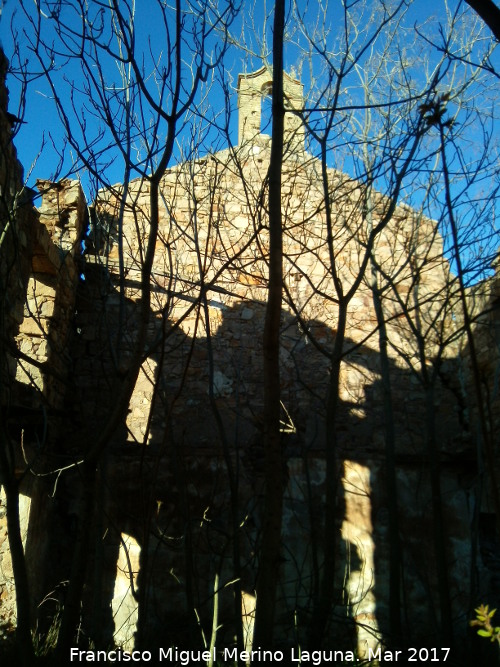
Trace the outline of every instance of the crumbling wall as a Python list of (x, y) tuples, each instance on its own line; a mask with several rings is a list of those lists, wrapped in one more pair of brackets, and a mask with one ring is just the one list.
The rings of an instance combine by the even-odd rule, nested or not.
[[(9, 450), (9, 434), (8, 420), (12, 413), (12, 406), (15, 402), (14, 380), (17, 363), (17, 351), (13, 341), (23, 320), (23, 308), (32, 244), (31, 226), (34, 219), (31, 202), (31, 193), (23, 188), (23, 172), (11, 139), (15, 124), (7, 114), (8, 94), (5, 84), (8, 63), (0, 49), (0, 408), (0, 444), (4, 458)], [(3, 490), (5, 471), (1, 465), (0, 477), (0, 554), (0, 637), (15, 627), (15, 592), (8, 540), (5, 498)], [(21, 498), (20, 511), (24, 530), (29, 516), (29, 501)]]
[(482, 485), (481, 503), (477, 517), (477, 528), (479, 548), (479, 557), (482, 567), (480, 576), (481, 600), (488, 600), (488, 604), (495, 609), (500, 603), (500, 562), (497, 555), (500, 549), (500, 533), (495, 494), (498, 498), (498, 480), (500, 480), (500, 468), (497, 448), (500, 438), (500, 256), (498, 255), (492, 266), (495, 274), (481, 283), (467, 289), (467, 305), (472, 324), (474, 351), (465, 335), (461, 341), (460, 357), (463, 383), (465, 378), (474, 378), (471, 354), (476, 355), (477, 368), (479, 376), (479, 388), (483, 403), (483, 416), (485, 420), (486, 438), (481, 428), (477, 397), (477, 388), (473, 382), (467, 383), (465, 388), (467, 408), (466, 416), (475, 432), (479, 460), (478, 471)]
[[(182, 520), (199, 522), (190, 539), (199, 595), (199, 611), (209, 615), (217, 560), (221, 577), (231, 578), (230, 558), (221, 556), (230, 541), (222, 527), (231, 523), (227, 465), (239, 470), (238, 500), (243, 520), (241, 531), (243, 560), (251, 564), (259, 531), (263, 465), (262, 430), (263, 393), (261, 340), (265, 310), (268, 243), (265, 182), (270, 146), (258, 140), (241, 146), (235, 153), (226, 151), (170, 169), (163, 179), (160, 231), (153, 268), (149, 342), (152, 351), (139, 376), (126, 419), (112, 446), (114, 452), (106, 464), (110, 486), (124, 490), (109, 498), (110, 516), (117, 532), (134, 540), (136, 586), (150, 586), (148, 609), (158, 610), (147, 618), (151, 637), (163, 623), (174, 628), (177, 614), (190, 615), (185, 586), (187, 571)], [(304, 153), (284, 161), (283, 198), (286, 296), (283, 309), (281, 365), (286, 489), (283, 532), (288, 557), (284, 554), (278, 616), (282, 636), (292, 636), (295, 624), (307, 623), (313, 591), (314, 558), (322, 561), (313, 538), (321, 528), (325, 488), (325, 414), (330, 360), (309, 340), (330, 351), (337, 327), (338, 309), (332, 285), (321, 181), (317, 161)], [(406, 602), (411, 612), (411, 637), (430, 637), (437, 573), (429, 553), (432, 530), (429, 459), (422, 422), (425, 402), (415, 338), (402, 309), (419, 310), (423, 323), (445, 319), (449, 335), (455, 325), (448, 264), (443, 258), (442, 241), (434, 223), (402, 205), (376, 243), (375, 256), (382, 271), (395, 277), (393, 292), (400, 296), (385, 299), (395, 417)], [(348, 598), (338, 603), (368, 630), (358, 638), (361, 654), (387, 624), (389, 554), (385, 470), (385, 438), (376, 315), (369, 280), (362, 282), (349, 307), (345, 361), (341, 377), (338, 431), (338, 524), (331, 529), (340, 532), (337, 581), (339, 591), (346, 580)], [(111, 382), (131, 353), (135, 339), (142, 253), (149, 231), (149, 184), (134, 180), (126, 194), (125, 214), (120, 223), (123, 233), (123, 275), (120, 280), (117, 225), (123, 192), (120, 186), (98, 194), (93, 234), (95, 255), (88, 258), (87, 292), (98, 273), (99, 318), (89, 308), (81, 322), (81, 342), (101, 349), (101, 386)], [(444, 511), (447, 518), (451, 591), (458, 611), (468, 605), (470, 555), (469, 494), (474, 483), (470, 441), (461, 429), (455, 396), (438, 381), (435, 393)], [(359, 183), (331, 170), (338, 270), (347, 290), (359, 273), (366, 233), (362, 220), (363, 194)], [(129, 572), (116, 571), (118, 546), (108, 546), (109, 577), (121, 580), (113, 607), (132, 603)], [(87, 416), (109, 411), (110, 397), (93, 390), (80, 401)], [(443, 345), (438, 329), (429, 329), (426, 340), (429, 363)], [(443, 363), (452, 374), (459, 345), (455, 341), (444, 347)], [(255, 569), (249, 565), (241, 575), (247, 598), (255, 588)], [(381, 220), (388, 202), (374, 194), (374, 218)], [(135, 501), (147, 488), (148, 512), (141, 514)], [(125, 634), (130, 640), (141, 612), (141, 603)], [(155, 529), (146, 537), (153, 507)], [(142, 462), (141, 473), (131, 463), (137, 456)], [(229, 444), (229, 463), (224, 452), (224, 438)], [(83, 354), (78, 355), (84, 368), (89, 368)], [(214, 411), (225, 428), (222, 434)], [(112, 350), (101, 346), (108, 339)], [(220, 606), (228, 613), (229, 601)]]
[[(230, 556), (236, 531), (240, 542), (245, 611), (252, 608), (261, 517), (263, 460), (262, 429), (263, 394), (261, 341), (267, 292), (268, 241), (265, 180), (269, 159), (269, 138), (261, 136), (255, 118), (239, 128), (245, 135), (238, 148), (182, 164), (167, 171), (161, 186), (161, 223), (151, 280), (152, 295), (147, 352), (128, 410), (101, 459), (83, 622), (98, 645), (116, 641), (130, 648), (140, 625), (148, 638), (179, 641), (195, 608), (204, 626), (211, 620), (215, 576), (220, 577), (220, 641), (232, 641), (231, 605), (233, 572)], [(25, 489), (33, 498), (27, 552), (33, 578), (33, 605), (64, 586), (78, 517), (78, 471), (74, 465), (105, 426), (137, 338), (142, 252), (149, 233), (149, 184), (140, 180), (132, 182), (126, 194), (120, 185), (98, 194), (85, 264), (80, 263), (80, 240), (87, 223), (85, 202), (78, 183), (39, 181), (42, 207), (14, 208), (2, 248), (13, 248), (19, 261), (0, 261), (6, 283), (2, 340), (11, 346), (2, 360), (12, 439), (24, 428), (28, 407), (36, 424), (26, 451), (36, 451), (34, 472), (72, 469)], [(451, 590), (456, 616), (468, 609), (471, 559), (470, 500), (477, 481), (476, 458), (453, 380), (459, 367), (459, 340), (452, 335), (460, 325), (437, 225), (401, 205), (373, 249), (380, 271), (395, 278), (385, 297), (397, 446), (398, 485), (408, 637), (433, 643), (436, 570), (431, 554), (430, 467), (422, 421), (425, 399), (415, 337), (403, 310), (419, 311), (421, 323), (444, 322), (449, 343), (442, 352), (444, 385), (439, 379), (434, 392)], [(284, 470), (277, 471), (286, 481), (283, 533), (284, 548), (278, 610), (280, 640), (300, 634), (308, 622), (321, 554), (316, 537), (322, 528), (325, 493), (325, 414), (331, 360), (321, 352), (332, 348), (338, 323), (338, 306), (333, 288), (319, 164), (301, 148), (286, 155), (283, 184), (285, 296), (282, 323), (282, 378)], [(360, 622), (359, 655), (386, 625), (388, 614), (388, 498), (386, 493), (383, 397), (376, 318), (370, 280), (365, 280), (350, 303), (337, 432), (338, 460), (338, 541), (336, 588), (346, 595), (337, 601), (341, 617)], [(330, 170), (337, 270), (347, 288), (359, 274), (367, 231), (361, 184)], [(7, 557), (4, 524), (0, 523), (1, 611), (13, 619), (13, 585)], [(17, 202), (24, 188), (11, 147), (4, 190)], [(257, 112), (269, 73), (260, 71), (255, 96), (240, 105), (243, 114)], [(441, 349), (443, 328), (429, 326), (426, 342), (429, 365)], [(373, 194), (374, 223), (382, 218), (388, 202)], [(232, 524), (235, 498), (230, 495), (229, 470), (236, 475), (237, 527)], [(303, 143), (303, 135), (290, 114), (292, 139)], [(302, 94), (296, 81), (290, 80), (290, 104)], [(486, 339), (480, 343), (482, 364), (491, 364)], [(117, 230), (123, 230), (121, 258)], [(11, 127), (3, 126), (8, 147)], [(496, 373), (495, 363), (483, 372)], [(251, 610), (245, 628), (251, 628)]]
[[(81, 240), (87, 226), (87, 214), (85, 200), (78, 182), (64, 181), (57, 184), (46, 181), (37, 182), (43, 200), (39, 211), (33, 205), (34, 192), (25, 186), (22, 169), (18, 162), (12, 139), (16, 123), (8, 113), (8, 94), (5, 84), (7, 62), (1, 53), (0, 108), (0, 363), (1, 446), (7, 457), (1, 471), (3, 484), (6, 476), (14, 482), (23, 479), (20, 488), (21, 528), (24, 542), (27, 538), (31, 498), (36, 492), (37, 474), (49, 472), (53, 463), (49, 462), (56, 449), (61, 424), (65, 419), (62, 410), (72, 365), (69, 349), (73, 329), (75, 298), (79, 277), (78, 257), (81, 253)], [(5, 494), (0, 498), (0, 625), (11, 628), (15, 621), (15, 588), (7, 538)], [(43, 515), (36, 513), (41, 523), (37, 557), (43, 557), (46, 539), (44, 535)]]

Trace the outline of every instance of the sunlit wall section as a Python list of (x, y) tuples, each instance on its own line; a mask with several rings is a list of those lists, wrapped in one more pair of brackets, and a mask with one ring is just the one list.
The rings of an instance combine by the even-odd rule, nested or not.
[(117, 567), (112, 606), (115, 629), (114, 638), (115, 644), (127, 651), (134, 651), (134, 641), (138, 617), (138, 605), (134, 595), (137, 590), (140, 556), (140, 546), (134, 538), (122, 532)]
[(367, 658), (369, 649), (376, 649), (380, 641), (380, 637), (376, 613), (374, 541), (372, 535), (372, 519), (370, 469), (354, 461), (344, 460), (344, 475), (342, 479), (345, 501), (345, 516), (342, 527), (342, 537), (345, 542), (346, 555), (345, 576), (345, 591), (350, 616), (356, 621), (358, 658), (362, 659)]

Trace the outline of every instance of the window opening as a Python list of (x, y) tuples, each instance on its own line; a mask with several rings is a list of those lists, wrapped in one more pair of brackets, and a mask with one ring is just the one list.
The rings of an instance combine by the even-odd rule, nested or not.
[(272, 135), (272, 83), (270, 82), (262, 86), (261, 111), (261, 125), (260, 130), (261, 134)]

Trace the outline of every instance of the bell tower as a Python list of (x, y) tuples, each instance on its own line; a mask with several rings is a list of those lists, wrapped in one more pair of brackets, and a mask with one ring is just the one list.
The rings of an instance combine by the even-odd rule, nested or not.
[[(266, 66), (252, 73), (238, 75), (238, 146), (254, 143), (261, 132), (262, 100), (267, 96), (272, 94), (272, 69)], [(285, 110), (284, 129), (284, 142), (289, 151), (304, 151), (305, 130), (300, 117), (292, 111), (301, 112), (303, 107), (303, 84), (284, 72), (283, 82)]]

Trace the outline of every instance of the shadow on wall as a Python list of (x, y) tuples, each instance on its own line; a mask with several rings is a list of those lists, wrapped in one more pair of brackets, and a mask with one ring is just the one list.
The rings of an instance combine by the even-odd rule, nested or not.
[[(33, 192), (22, 187), (20, 168), (13, 160), (15, 152), (9, 141), (5, 154), (11, 151), (9, 169), (1, 174), (3, 186), (0, 206), (9, 222), (4, 231), (0, 250), (1, 284), (1, 390), (1, 432), (2, 462), (0, 474), (4, 487), (11, 486), (11, 494), (19, 495), (20, 532), (23, 541), (36, 542), (37, 550), (27, 550), (27, 562), (33, 599), (38, 601), (45, 591), (35, 574), (41, 561), (45, 562), (47, 546), (51, 541), (52, 525), (42, 523), (37, 527), (37, 516), (41, 506), (37, 496), (41, 487), (46, 493), (46, 485), (36, 475), (58, 467), (56, 442), (62, 423), (67, 432), (67, 415), (63, 409), (70, 370), (69, 343), (78, 275), (78, 260), (80, 240), (86, 219), (86, 210), (82, 203), (82, 193), (78, 184), (65, 181), (58, 185), (45, 181), (37, 183), (45, 201), (39, 212), (33, 206)], [(14, 570), (7, 538), (7, 512), (2, 494), (2, 514), (0, 524), (0, 596), (2, 600), (0, 623), (14, 622), (16, 609)], [(54, 201), (53, 214), (47, 215), (46, 197)], [(9, 180), (18, 179), (14, 187)], [(28, 516), (31, 524), (28, 532)]]
[[(160, 313), (150, 313), (149, 350), (127, 414), (100, 461), (94, 499), (93, 533), (87, 561), (87, 582), (81, 625), (98, 648), (115, 642), (127, 647), (201, 647), (209, 641), (215, 607), (218, 615), (217, 647), (232, 646), (235, 634), (234, 594), (244, 592), (245, 632), (252, 634), (252, 597), (258, 570), (263, 484), (262, 406), (263, 402), (261, 336), (265, 305), (256, 301), (229, 306), (214, 301), (193, 305), (193, 317), (198, 319), (198, 336), (187, 334)], [(347, 340), (352, 352), (345, 357), (338, 423), (337, 524), (328, 528), (339, 534), (335, 580), (337, 594), (325, 646), (351, 650), (356, 644), (361, 656), (388, 629), (388, 499), (385, 489), (383, 412), (377, 352)], [(276, 646), (303, 644), (320, 584), (323, 558), (321, 549), (325, 490), (325, 401), (329, 379), (329, 363), (292, 316), (282, 313), (283, 470), (275, 472), (285, 477), (282, 562), (276, 621)], [(66, 409), (74, 421), (56, 448), (71, 463), (81, 458), (99, 434), (112, 407), (123, 363), (130, 353), (137, 321), (137, 301), (120, 298), (104, 268), (90, 264), (77, 303), (78, 336), (72, 354), (75, 374)], [(422, 394), (406, 372), (392, 363), (391, 370), (397, 404), (398, 475), (403, 553), (402, 572), (408, 640), (436, 641), (431, 609), (436, 605), (436, 577), (432, 557), (429, 471), (422, 440)], [(27, 553), (44, 588), (37, 602), (51, 592), (64, 605), (64, 584), (70, 574), (71, 553), (81, 510), (81, 482), (78, 465), (50, 484), (50, 494), (38, 494), (32, 520), (52, 527), (48, 552), (41, 563), (36, 539), (28, 540)], [(448, 515), (450, 582), (457, 610), (467, 608), (469, 589), (463, 570), (470, 566), (467, 498), (474, 486), (473, 471), (464, 483), (464, 471), (456, 461), (442, 468), (444, 512)], [(330, 349), (334, 336), (322, 322), (308, 322), (309, 333)], [(464, 556), (459, 563), (452, 545)]]

